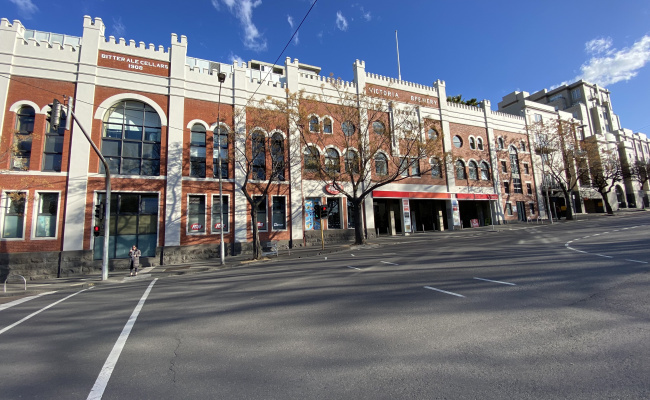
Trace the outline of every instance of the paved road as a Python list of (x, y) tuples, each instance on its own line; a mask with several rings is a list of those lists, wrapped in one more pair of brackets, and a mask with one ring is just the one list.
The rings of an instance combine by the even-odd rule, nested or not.
[(480, 399), (540, 399), (650, 398), (650, 284), (649, 215), (637, 215), (496, 232), (417, 236), (400, 239), (395, 245), (361, 249), (304, 260), (278, 261), (212, 273), (149, 280), (46, 295), (0, 310), (0, 397), (4, 399), (32, 399), (135, 398), (148, 399), (207, 398), (242, 399), (339, 398)]

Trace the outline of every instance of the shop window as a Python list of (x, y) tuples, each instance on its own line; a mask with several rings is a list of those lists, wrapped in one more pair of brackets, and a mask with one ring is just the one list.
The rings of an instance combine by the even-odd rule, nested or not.
[(463, 147), (462, 146), (463, 142), (461, 138), (458, 136), (454, 136), (453, 139), (453, 145), (457, 148)]
[(58, 203), (59, 193), (39, 193), (36, 206), (36, 211), (37, 213), (36, 218), (35, 237), (56, 237)]
[(223, 196), (221, 203), (218, 195), (213, 195), (212, 202), (212, 233), (218, 233), (222, 227), (221, 214), (223, 214), (223, 229), (224, 233), (229, 231), (229, 196)]
[(195, 177), (205, 178), (206, 174), (206, 130), (204, 126), (200, 124), (196, 124), (192, 126), (190, 137), (190, 176)]
[(341, 126), (343, 132), (346, 137), (349, 137), (353, 135), (355, 131), (355, 126), (350, 121), (346, 121), (342, 123)]
[(272, 196), (272, 226), (274, 231), (287, 229), (286, 216), (286, 197), (282, 196)]
[(213, 141), (214, 145), (213, 158), (213, 178), (219, 178), (219, 172), (221, 172), (221, 179), (228, 179), (229, 151), (228, 152), (229, 144), (229, 132), (227, 128), (221, 125), (214, 133)]
[(478, 165), (473, 161), (469, 161), (468, 166), (469, 175), (469, 179), (474, 180), (478, 180)]
[(437, 178), (441, 178), (442, 174), (440, 162), (437, 158), (432, 158), (430, 164), (432, 177)]
[(305, 148), (303, 155), (304, 157), (304, 165), (305, 171), (314, 172), (318, 171), (320, 166), (320, 156), (319, 152), (314, 146), (309, 146)]
[(348, 229), (354, 229), (355, 227), (355, 209), (354, 204), (350, 201), (348, 199), (347, 204), (347, 225)]
[(465, 164), (460, 160), (459, 160), (455, 162), (456, 179), (467, 179), (467, 177), (465, 169)]
[(388, 161), (387, 156), (381, 153), (377, 153), (375, 157), (375, 171), (376, 175), (381, 176), (386, 176), (388, 173)]
[(273, 177), (271, 178), (280, 181), (285, 181), (285, 153), (284, 138), (282, 134), (278, 132), (273, 134), (271, 141), (271, 151), (272, 169)]
[(345, 162), (345, 169), (346, 173), (351, 174), (349, 173), (358, 174), (360, 167), (359, 162), (359, 156), (357, 152), (353, 150), (349, 149), (346, 153)]
[(263, 133), (259, 132), (254, 132), (252, 136), (251, 147), (252, 145), (252, 175), (251, 179), (258, 180), (266, 180), (266, 148), (265, 137)]
[(327, 198), (327, 204), (330, 211), (329, 217), (327, 219), (327, 225), (328, 229), (341, 229), (341, 223), (340, 198)]
[(3, 209), (4, 213), (3, 224), (3, 231), (2, 238), (23, 238), (24, 232), (25, 206), (27, 193), (23, 192), (6, 192), (4, 195), (4, 205)]
[(30, 165), (32, 142), (32, 136), (34, 128), (35, 110), (30, 106), (21, 106), (16, 115), (16, 122), (13, 146), (11, 154), (11, 168), (14, 170), (28, 170)]
[(336, 174), (340, 173), (340, 156), (337, 150), (332, 148), (326, 149), (325, 160), (325, 169), (328, 174)]
[(484, 161), (480, 163), (481, 176), (481, 180), (489, 180), (490, 178), (489, 165), (487, 164), (488, 163)]
[(205, 233), (206, 231), (205, 227), (206, 217), (206, 200), (204, 195), (192, 195), (188, 197), (187, 226), (187, 233)]
[(529, 202), (530, 215), (534, 215), (535, 213), (535, 205), (532, 201), (530, 204)]
[(61, 171), (64, 137), (65, 131), (66, 117), (63, 112), (62, 115), (59, 128), (57, 130), (53, 130), (49, 122), (46, 125), (46, 129), (44, 141), (43, 158), (42, 171), (50, 171), (59, 172)]
[[(161, 129), (160, 118), (154, 109), (145, 103), (134, 101), (123, 101), (111, 107), (106, 114), (103, 125), (102, 154), (106, 159), (112, 174), (156, 176), (160, 174), (160, 151)], [(104, 173), (103, 164), (100, 164), (101, 173)]]
[(257, 222), (257, 226), (259, 231), (268, 231), (267, 220), (267, 201), (265, 196), (253, 196), (254, 203), (257, 204), (256, 210)]
[(331, 119), (326, 117), (323, 121), (323, 132), (327, 134), (331, 134), (332, 132), (332, 121)]
[[(128, 253), (131, 247), (135, 244), (141, 251), (143, 257), (152, 257), (156, 256), (159, 199), (157, 194), (119, 193), (112, 193), (111, 198), (111, 213), (108, 225), (110, 234), (108, 255), (111, 259), (128, 258)], [(102, 258), (103, 240), (103, 233), (98, 237), (94, 238), (93, 256), (96, 260)], [(98, 195), (97, 204), (105, 204), (107, 197), (103, 193)], [(95, 219), (94, 225), (103, 226), (103, 221)]]

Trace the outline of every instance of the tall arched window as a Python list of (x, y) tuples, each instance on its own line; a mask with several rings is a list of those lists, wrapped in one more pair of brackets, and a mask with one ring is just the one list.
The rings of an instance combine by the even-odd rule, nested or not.
[(497, 140), (497, 146), (499, 150), (503, 150), (505, 146), (504, 145), (504, 139), (501, 137), (500, 136)]
[(384, 176), (388, 174), (388, 160), (386, 156), (382, 153), (377, 153), (374, 159), (375, 163), (375, 173), (379, 176)]
[(271, 151), (272, 167), (273, 179), (280, 181), (285, 181), (285, 169), (284, 138), (282, 134), (278, 132), (273, 134), (271, 141)]
[(320, 162), (320, 153), (314, 146), (309, 146), (305, 148), (303, 155), (304, 159), (304, 166), (305, 170), (310, 172), (314, 172), (319, 170)]
[(261, 180), (266, 180), (266, 150), (265, 135), (261, 132), (256, 131), (252, 135), (251, 145), (252, 147), (252, 179)]
[[(228, 152), (229, 144), (229, 129), (221, 125), (214, 130), (213, 141), (214, 146), (213, 155), (213, 177), (218, 178), (220, 171), (222, 179), (228, 179), (229, 151)], [(219, 172), (219, 164), (221, 164), (221, 169)], [(220, 156), (221, 160), (218, 160)]]
[(325, 160), (325, 168), (326, 172), (331, 174), (336, 173), (340, 173), (340, 156), (338, 151), (332, 148), (326, 149)]
[(358, 153), (354, 150), (349, 149), (346, 153), (345, 162), (345, 169), (346, 173), (351, 173), (358, 174), (360, 169), (359, 164), (359, 157)]
[(469, 145), (470, 149), (475, 150), (476, 148), (476, 142), (474, 138), (475, 137), (470, 137), (469, 140)]
[(459, 160), (455, 162), (455, 166), (456, 178), (458, 179), (467, 179), (464, 162), (460, 160)]
[(488, 180), (490, 179), (489, 166), (484, 160), (480, 165), (481, 173), (481, 180)]
[(472, 180), (478, 180), (478, 166), (475, 161), (469, 161), (468, 164), (469, 178)]
[(519, 163), (517, 151), (515, 147), (511, 146), (509, 150), (509, 154), (511, 167), (511, 173), (514, 174), (518, 175), (519, 173)]
[(34, 128), (35, 110), (30, 106), (21, 106), (16, 115), (16, 124), (14, 138), (14, 142), (12, 154), (12, 170), (28, 170), (30, 165), (32, 142), (32, 135)]
[(436, 158), (432, 158), (430, 163), (431, 169), (431, 173), (432, 177), (436, 178), (440, 178), (442, 176), (441, 173), (441, 169), (440, 160)]
[(482, 151), (483, 149), (484, 151), (483, 141), (481, 137), (478, 137), (477, 140), (477, 149)]
[(206, 128), (201, 124), (194, 124), (191, 129), (190, 136), (190, 176), (204, 178), (206, 175)]
[(331, 119), (326, 117), (323, 121), (323, 132), (329, 134), (333, 133), (332, 132), (332, 121)]
[(309, 122), (309, 131), (312, 132), (318, 132), (319, 130), (319, 122), (318, 117), (314, 116), (311, 116)]
[(62, 157), (64, 144), (64, 140), (66, 120), (67, 116), (62, 111), (59, 127), (57, 130), (52, 129), (51, 125), (47, 121), (45, 133), (45, 141), (43, 151), (43, 156), (42, 171), (51, 171), (60, 172), (61, 170)]
[(111, 171), (116, 174), (133, 175), (145, 175), (152, 176), (160, 174), (160, 151), (161, 129), (160, 117), (152, 107), (139, 101), (123, 101), (111, 107), (105, 115), (103, 127), (102, 152), (108, 163)]

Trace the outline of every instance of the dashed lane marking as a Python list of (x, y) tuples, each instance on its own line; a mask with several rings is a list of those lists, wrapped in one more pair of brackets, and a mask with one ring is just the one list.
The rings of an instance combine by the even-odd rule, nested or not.
[(362, 270), (360, 268), (349, 266), (346, 267), (348, 268), (358, 270)]
[(399, 266), (399, 264), (389, 262), (383, 261), (380, 262), (382, 263), (392, 265)]
[(463, 298), (465, 298), (465, 296), (455, 293), (432, 287), (428, 286), (423, 287), (426, 289), (435, 291), (451, 295)]
[(516, 284), (508, 282), (494, 280), (486, 279), (482, 278), (474, 277), (474, 279), (483, 281), (496, 283), (500, 284), (509, 285), (515, 286)]

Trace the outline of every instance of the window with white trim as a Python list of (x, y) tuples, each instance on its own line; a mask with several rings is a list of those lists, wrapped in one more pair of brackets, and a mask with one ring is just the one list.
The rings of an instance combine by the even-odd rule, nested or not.
[(25, 105), (25, 106), (20, 107), (16, 115), (16, 123), (14, 135), (14, 140), (11, 155), (11, 168), (14, 170), (29, 170), (31, 155), (33, 131), (34, 129), (35, 111), (33, 107)]
[(3, 229), (2, 238), (23, 238), (24, 234), (24, 226), (26, 198), (27, 193), (23, 192), (4, 192), (4, 205), (3, 209), (4, 213), (3, 222)]
[(221, 214), (223, 214), (223, 233), (229, 232), (229, 196), (225, 195), (223, 197), (223, 205), (218, 195), (213, 195), (212, 202), (212, 233), (219, 233), (222, 227), (221, 220)]
[(65, 113), (62, 112), (60, 124), (58, 130), (53, 130), (49, 122), (47, 122), (44, 143), (43, 156), (42, 171), (50, 171), (61, 172), (62, 156), (63, 152), (66, 118)]
[(52, 238), (56, 237), (57, 218), (59, 193), (39, 193), (38, 195), (36, 207), (36, 223), (34, 236), (41, 238), (47, 237)]
[(341, 210), (340, 205), (341, 199), (337, 198), (327, 198), (327, 204), (330, 211), (329, 215), (327, 219), (327, 225), (328, 229), (342, 229), (341, 222)]
[(266, 196), (253, 196), (254, 203), (257, 204), (256, 212), (258, 231), (268, 231), (267, 210), (267, 203)]
[(190, 136), (190, 176), (195, 177), (205, 178), (206, 174), (206, 130), (204, 126), (200, 124), (194, 124), (191, 129)]
[(287, 230), (287, 226), (286, 219), (287, 221), (286, 208), (286, 196), (272, 196), (272, 230), (276, 231), (283, 230)]
[(187, 233), (205, 233), (206, 209), (205, 195), (190, 195), (188, 198), (187, 221)]

